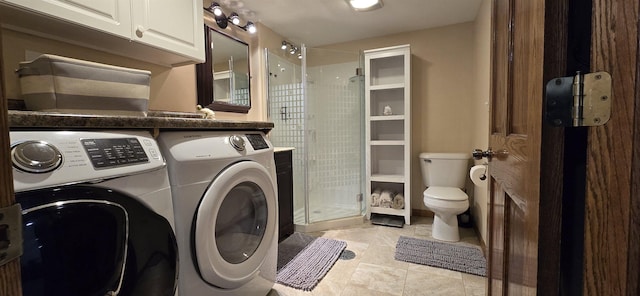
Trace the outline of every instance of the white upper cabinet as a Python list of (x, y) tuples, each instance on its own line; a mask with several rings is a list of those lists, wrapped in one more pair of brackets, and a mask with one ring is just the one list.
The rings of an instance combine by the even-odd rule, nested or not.
[(193, 0), (193, 5), (185, 5), (185, 0), (165, 0), (161, 1), (141, 0), (132, 0), (133, 38), (138, 40), (146, 44), (166, 49), (193, 57), (200, 62), (204, 62), (204, 38), (203, 9), (202, 0)]
[(159, 64), (172, 65), (200, 63), (204, 61), (204, 36), (202, 0), (52, 0), (0, 0), (0, 8), (4, 25), (8, 24), (15, 28), (48, 37), (110, 52)]
[(103, 0), (99, 1), (91, 0), (5, 0), (5, 1), (27, 9), (59, 19), (76, 23), (82, 25), (127, 38), (131, 35), (131, 15), (130, 0)]

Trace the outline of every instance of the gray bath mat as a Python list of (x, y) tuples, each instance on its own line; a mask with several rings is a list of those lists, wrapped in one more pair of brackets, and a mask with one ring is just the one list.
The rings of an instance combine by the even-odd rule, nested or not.
[(295, 232), (278, 244), (278, 252), (277, 269), (278, 271), (294, 258), (298, 254), (312, 242), (317, 238), (312, 236), (311, 236), (297, 232)]
[(480, 248), (475, 246), (468, 246), (450, 243), (439, 242), (408, 237), (401, 236), (398, 241), (396, 246), (395, 259), (397, 260), (420, 264), (462, 272), (482, 276), (486, 276), (486, 260)]
[[(331, 268), (346, 247), (346, 242), (319, 237), (315, 238), (299, 233), (295, 233), (279, 244), (278, 261), (277, 282), (281, 284), (306, 291), (312, 290)], [(301, 249), (299, 248), (303, 245), (306, 245)]]

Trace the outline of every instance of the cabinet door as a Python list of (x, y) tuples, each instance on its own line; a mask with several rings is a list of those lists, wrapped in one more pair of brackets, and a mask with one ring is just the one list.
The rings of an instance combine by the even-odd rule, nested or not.
[[(90, 0), (3, 0), (22, 8), (40, 13), (56, 18), (72, 22), (87, 27), (127, 38), (131, 38), (131, 29), (130, 0), (102, 0), (100, 1)], [(138, 2), (139, 0), (133, 1)]]
[(279, 221), (279, 241), (284, 240), (294, 232), (293, 205), (293, 183), (292, 160), (292, 151), (286, 151), (276, 152), (274, 155), (276, 167), (278, 191)]
[(159, 48), (172, 51), (172, 52), (204, 62), (204, 35), (203, 12), (202, 0), (193, 0), (189, 1), (181, 0), (132, 0), (133, 36), (134, 40)]

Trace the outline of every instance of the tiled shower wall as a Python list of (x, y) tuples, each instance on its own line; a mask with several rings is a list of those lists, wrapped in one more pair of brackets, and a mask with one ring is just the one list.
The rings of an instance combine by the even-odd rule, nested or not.
[[(303, 85), (293, 72), (299, 71), (300, 67), (270, 55), (269, 60), (270, 68), (269, 93), (270, 119), (276, 126), (270, 134), (270, 139), (275, 146), (296, 147), (293, 153), (294, 163), (294, 208), (299, 212), (303, 212), (305, 188), (304, 179), (304, 169), (308, 170), (307, 190), (309, 194), (311, 219), (315, 221), (313, 213), (321, 213), (329, 208), (347, 209), (346, 216), (360, 215), (360, 205), (356, 195), (362, 192), (362, 152), (363, 148), (362, 115), (362, 83), (360, 77), (354, 77), (358, 62), (347, 63), (307, 68), (308, 114), (305, 122), (304, 110), (305, 106)], [(305, 149), (309, 150), (308, 160), (304, 156)]]

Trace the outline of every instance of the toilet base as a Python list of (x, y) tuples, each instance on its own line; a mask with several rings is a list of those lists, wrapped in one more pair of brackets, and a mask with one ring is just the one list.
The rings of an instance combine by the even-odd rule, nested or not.
[(434, 217), (432, 228), (432, 238), (443, 241), (456, 242), (460, 240), (458, 225), (457, 216), (455, 215), (450, 215), (447, 217), (442, 217), (436, 214)]

